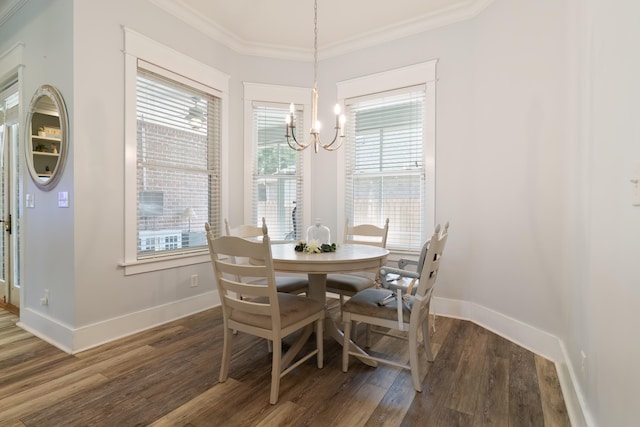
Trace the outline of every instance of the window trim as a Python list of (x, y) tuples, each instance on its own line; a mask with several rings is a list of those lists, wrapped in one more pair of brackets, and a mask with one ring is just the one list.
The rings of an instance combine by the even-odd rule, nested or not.
[[(120, 263), (126, 275), (136, 274), (201, 263), (209, 262), (210, 258), (206, 248), (179, 254), (168, 254), (153, 258), (138, 259), (137, 246), (137, 185), (136, 150), (137, 144), (136, 121), (136, 82), (139, 60), (170, 71), (216, 90), (221, 100), (221, 145), (220, 149), (221, 169), (221, 177), (227, 176), (226, 168), (228, 164), (229, 94), (229, 76), (212, 67), (123, 26), (124, 35), (125, 57), (125, 114), (124, 121), (125, 126), (124, 207), (124, 261)], [(221, 179), (221, 209), (220, 228), (228, 205), (228, 180)]]
[[(435, 116), (437, 75), (436, 71), (437, 59), (421, 63), (343, 81), (337, 83), (337, 101), (345, 111), (345, 100), (421, 84), (426, 86), (424, 110), (424, 144), (425, 186), (426, 198), (425, 202), (426, 210), (424, 218), (424, 228), (427, 235), (435, 225), (435, 183), (436, 125)], [(342, 225), (346, 222), (345, 203), (345, 154), (343, 150), (338, 150), (337, 167), (338, 184), (337, 199), (338, 240), (342, 240), (344, 231)]]
[[(244, 88), (244, 179), (245, 186), (252, 183), (252, 168), (254, 157), (253, 143), (254, 139), (253, 112), (253, 102), (275, 103), (303, 105), (304, 111), (304, 123), (311, 123), (311, 88), (306, 88), (247, 82), (243, 82)], [(303, 204), (302, 215), (303, 221), (310, 221), (311, 209), (311, 150), (302, 150), (304, 168), (303, 173)], [(244, 224), (250, 224), (252, 220), (252, 206), (253, 200), (251, 191), (245, 191), (244, 198)], [(283, 119), (283, 137), (284, 139), (285, 123)], [(304, 225), (300, 228), (304, 230)]]

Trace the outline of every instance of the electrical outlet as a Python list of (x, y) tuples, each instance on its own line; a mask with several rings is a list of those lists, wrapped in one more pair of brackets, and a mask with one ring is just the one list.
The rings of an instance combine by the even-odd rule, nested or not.
[(190, 287), (197, 287), (198, 285), (198, 275), (196, 274), (192, 275), (191, 276), (190, 283)]

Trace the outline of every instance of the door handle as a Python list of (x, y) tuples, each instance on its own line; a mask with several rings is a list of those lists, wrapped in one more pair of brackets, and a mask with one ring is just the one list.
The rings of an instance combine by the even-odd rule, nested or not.
[(12, 231), (11, 223), (11, 220), (12, 218), (10, 213), (7, 220), (0, 220), (4, 225), (4, 231), (9, 233), (10, 235)]

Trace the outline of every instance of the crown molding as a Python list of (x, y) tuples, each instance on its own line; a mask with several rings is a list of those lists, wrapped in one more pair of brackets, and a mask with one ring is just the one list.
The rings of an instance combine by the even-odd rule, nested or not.
[[(473, 18), (490, 6), (495, 0), (469, 0), (464, 2), (404, 21), (380, 28), (374, 31), (357, 35), (354, 37), (318, 47), (318, 58), (325, 59), (417, 34)], [(180, 0), (148, 0), (153, 4), (219, 43), (241, 54), (288, 60), (305, 61), (313, 62), (313, 53), (311, 46), (307, 49), (293, 48), (289, 46), (268, 44), (243, 39), (236, 34), (222, 27), (212, 20), (204, 16)]]
[(0, 11), (0, 27), (13, 16), (28, 0), (8, 0), (4, 2)]
[(291, 47), (258, 43), (243, 39), (219, 25), (215, 22), (199, 13), (186, 4), (179, 0), (148, 0), (161, 9), (186, 23), (188, 25), (201, 32), (210, 38), (235, 51), (241, 54), (299, 61), (307, 61), (313, 59), (312, 50), (300, 49), (292, 49)]
[(470, 0), (464, 4), (458, 4), (404, 21), (380, 28), (368, 33), (364, 33), (336, 43), (324, 45), (317, 55), (323, 59), (328, 58), (371, 47), (432, 30), (474, 18), (491, 5), (495, 0)]

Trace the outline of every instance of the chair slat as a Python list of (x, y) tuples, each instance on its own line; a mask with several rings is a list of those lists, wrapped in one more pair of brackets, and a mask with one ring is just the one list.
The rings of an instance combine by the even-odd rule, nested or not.
[(225, 297), (225, 301), (228, 307), (246, 313), (260, 315), (269, 317), (269, 322), (273, 312), (273, 307), (268, 303), (259, 303), (253, 302), (249, 300), (241, 300), (227, 295)]
[(228, 262), (216, 260), (216, 268), (223, 273), (236, 276), (249, 277), (253, 276), (258, 277), (266, 277), (267, 270), (266, 266), (262, 265), (257, 265), (235, 264)]
[(222, 278), (218, 284), (227, 290), (244, 296), (263, 297), (268, 297), (275, 294), (269, 287), (261, 284), (257, 285), (253, 284), (237, 282), (233, 280)]

